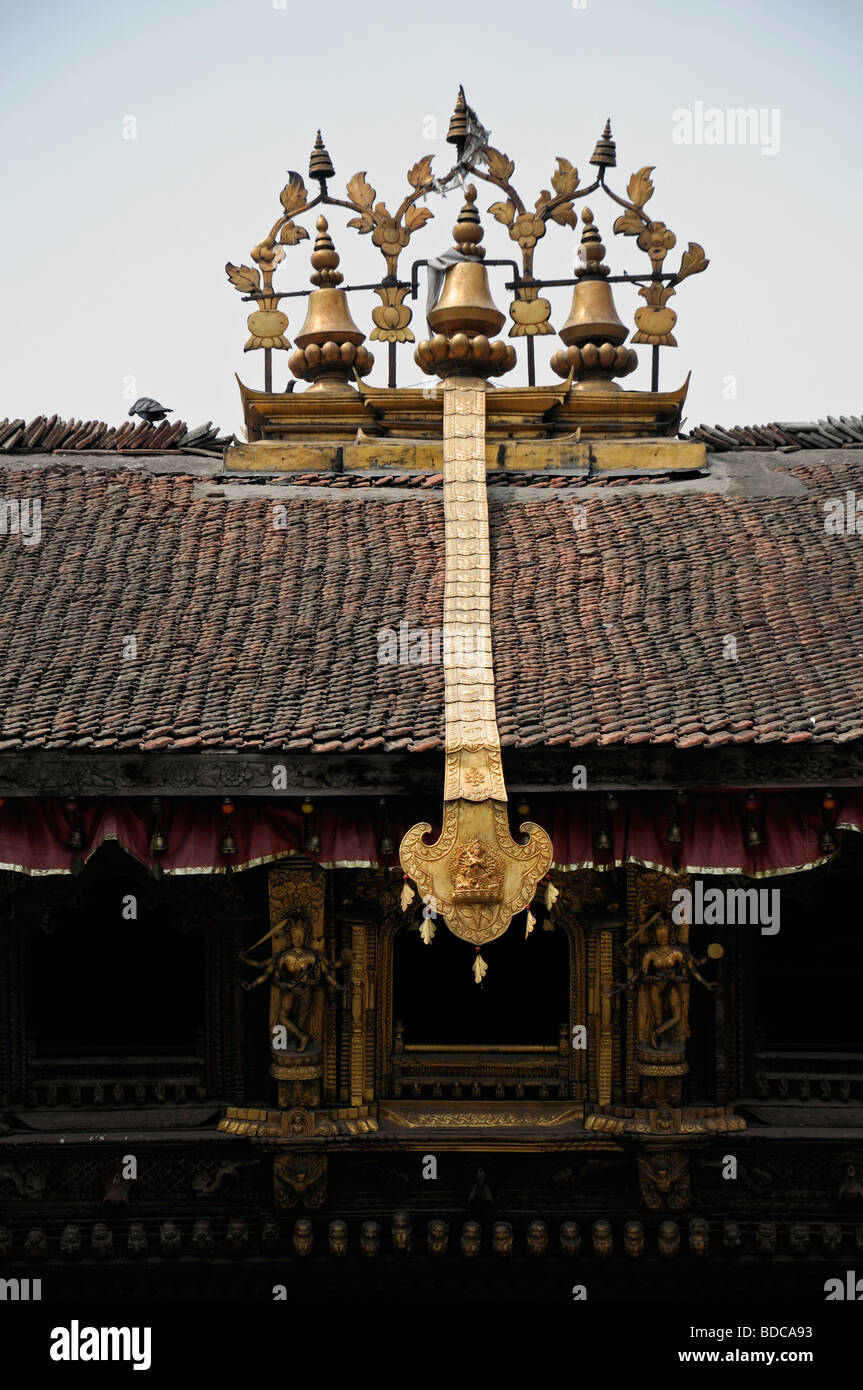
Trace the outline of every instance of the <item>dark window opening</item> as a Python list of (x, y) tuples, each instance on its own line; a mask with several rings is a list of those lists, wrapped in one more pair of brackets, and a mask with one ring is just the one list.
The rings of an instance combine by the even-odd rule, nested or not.
[(826, 875), (816, 886), (811, 901), (794, 901), (782, 894), (780, 929), (774, 936), (756, 936), (756, 1026), (761, 1049), (813, 1054), (824, 1051), (862, 1052), (857, 964), (860, 958), (859, 896), (861, 879), (847, 874)]
[(503, 936), (481, 948), (489, 971), (480, 985), (475, 982), (472, 968), (476, 957), (475, 947), (453, 935), (440, 921), (431, 945), (424, 945), (417, 927), (405, 927), (395, 935), (393, 960), (394, 1018), (404, 1024), (404, 1044), (557, 1045), (562, 1025), (569, 1027), (569, 942), (561, 927), (545, 932), (540, 921), (525, 940), (526, 912), (517, 915)]
[[(89, 1055), (120, 1058), (192, 1055), (200, 1052), (205, 1009), (203, 941), (199, 932), (178, 930), (169, 907), (145, 911), (134, 882), (122, 876), (102, 878), (87, 891), (84, 906), (57, 909), (51, 932), (31, 931), (27, 940), (27, 1030), (39, 1057), (67, 1057)], [(138, 920), (125, 920), (122, 905), (129, 894), (138, 897)]]

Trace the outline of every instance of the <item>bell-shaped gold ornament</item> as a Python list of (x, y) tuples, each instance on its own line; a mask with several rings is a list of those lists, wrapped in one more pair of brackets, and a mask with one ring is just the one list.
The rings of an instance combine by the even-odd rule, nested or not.
[(457, 333), (479, 333), (490, 336), (498, 332), (505, 322), (505, 315), (497, 309), (491, 296), (486, 269), (480, 261), (456, 263), (446, 271), (443, 289), (435, 306), (428, 314), (429, 329), (449, 337)]
[(565, 345), (580, 345), (588, 342), (622, 344), (628, 335), (629, 329), (618, 317), (610, 285), (603, 279), (580, 279), (575, 287), (569, 316), (558, 334)]
[(479, 244), (484, 234), (475, 205), (476, 188), (470, 184), (466, 190), (466, 200), (453, 231), (456, 249), (469, 259), (457, 262), (447, 268), (441, 293), (427, 316), (430, 330), (449, 338), (459, 333), (490, 336), (499, 331), (505, 321), (505, 314), (498, 309), (491, 296), (486, 269), (482, 263), (484, 251)]
[(336, 288), (344, 278), (338, 270), (339, 258), (328, 232), (328, 225), (325, 218), (319, 217), (316, 224), (318, 233), (311, 259), (314, 270), (312, 281), (317, 287), (309, 296), (306, 318), (301, 329), (295, 336), (296, 345), (301, 348), (314, 344), (322, 345), (327, 342), (362, 344), (365, 336), (352, 319), (344, 290)]
[(560, 339), (568, 346), (589, 343), (601, 343), (622, 344), (630, 331), (618, 316), (608, 279), (608, 267), (603, 264), (605, 248), (593, 223), (593, 213), (586, 207), (582, 214), (584, 226), (580, 249), (581, 265), (575, 273), (577, 277), (569, 316), (559, 332)]

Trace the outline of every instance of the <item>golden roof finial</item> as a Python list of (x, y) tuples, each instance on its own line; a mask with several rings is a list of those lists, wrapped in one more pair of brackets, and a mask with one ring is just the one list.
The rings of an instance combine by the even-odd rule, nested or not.
[(488, 336), (502, 328), (505, 318), (492, 299), (488, 281), (488, 273), (482, 261), (485, 252), (479, 244), (484, 234), (476, 207), (476, 188), (471, 183), (465, 190), (465, 201), (454, 229), (455, 249), (442, 258), (441, 269), (446, 264), (441, 291), (426, 316), (434, 337), (419, 343), (414, 358), (424, 371), (444, 377), (455, 373), (483, 377), (502, 374), (515, 364), (515, 352), (510, 346), (499, 341), (489, 342)]
[(351, 392), (349, 380), (353, 374), (366, 376), (373, 366), (373, 356), (362, 346), (365, 336), (350, 316), (345, 290), (338, 288), (344, 278), (338, 269), (340, 259), (329, 234), (326, 217), (319, 216), (316, 223), (317, 234), (311, 258), (313, 269), (310, 282), (316, 287), (309, 296), (306, 320), (294, 339), (298, 349), (289, 359), (288, 366), (295, 376), (314, 383), (312, 390)]
[(321, 132), (319, 129), (310, 158), (309, 169), (309, 177), (320, 182), (324, 182), (336, 175), (328, 152), (323, 144)]
[(589, 163), (594, 166), (603, 167), (616, 167), (616, 146), (612, 136), (610, 118), (606, 123), (602, 134), (597, 142)]
[(450, 122), (445, 142), (454, 144), (459, 148), (459, 155), (468, 135), (468, 121), (467, 106), (463, 87), (460, 83), (456, 104)]
[(341, 283), (344, 277), (337, 269), (340, 259), (328, 231), (328, 222), (322, 215), (317, 218), (316, 225), (317, 234), (311, 259), (314, 272), (310, 277), (311, 283), (321, 288), (334, 287)]
[(603, 264), (606, 251), (598, 229), (594, 224), (594, 215), (589, 207), (585, 207), (582, 212), (583, 229), (579, 251), (579, 255), (582, 263), (574, 272), (577, 278), (588, 275), (609, 276), (609, 267)]
[(630, 374), (638, 365), (637, 353), (622, 346), (629, 332), (617, 314), (611, 287), (608, 283), (609, 268), (604, 263), (605, 249), (590, 207), (582, 210), (583, 229), (580, 247), (581, 265), (575, 270), (576, 282), (570, 313), (559, 334), (567, 349), (554, 354), (549, 365), (556, 374), (565, 377), (574, 372), (574, 391), (615, 392), (620, 389), (612, 378)]
[(473, 184), (468, 184), (465, 190), (465, 202), (459, 214), (459, 218), (453, 229), (455, 247), (461, 254), (480, 259), (484, 259), (485, 251), (479, 244), (484, 239), (484, 231), (481, 225), (479, 214), (475, 206), (477, 191)]

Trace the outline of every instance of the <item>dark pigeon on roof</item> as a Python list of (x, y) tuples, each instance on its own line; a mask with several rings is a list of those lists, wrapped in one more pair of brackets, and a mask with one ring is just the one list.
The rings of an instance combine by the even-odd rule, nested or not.
[(149, 423), (154, 423), (164, 420), (168, 413), (173, 413), (173, 408), (162, 406), (155, 398), (141, 397), (133, 405), (128, 412), (129, 416), (136, 415)]

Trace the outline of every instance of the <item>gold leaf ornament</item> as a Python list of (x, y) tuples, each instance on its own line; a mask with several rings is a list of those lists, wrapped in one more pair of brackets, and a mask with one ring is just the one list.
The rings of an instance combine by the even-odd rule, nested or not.
[(476, 983), (481, 984), (487, 972), (488, 967), (481, 954), (477, 951), (473, 966), (473, 972)]
[(406, 880), (403, 885), (400, 897), (400, 905), (403, 912), (407, 911), (409, 907), (414, 900), (416, 895), (414, 890), (410, 883)]
[(573, 229), (577, 227), (578, 221), (577, 215), (571, 203), (567, 202), (551, 208), (549, 215), (557, 224), (569, 226)]
[(308, 196), (302, 176), (294, 170), (288, 170), (289, 178), (288, 182), (280, 193), (280, 201), (285, 213), (289, 217), (305, 206), (308, 200)]
[(579, 177), (577, 169), (565, 157), (556, 157), (558, 167), (551, 180), (553, 188), (558, 196), (571, 197), (577, 189), (579, 182)]
[(376, 192), (368, 182), (365, 171), (360, 171), (354, 175), (346, 185), (346, 189), (349, 199), (360, 206), (371, 209), (374, 203)]
[(302, 240), (308, 239), (309, 235), (308, 231), (303, 227), (295, 224), (289, 221), (283, 225), (279, 238), (280, 243), (284, 245), (296, 245)]
[(372, 210), (377, 191), (367, 182), (365, 171), (360, 171), (352, 177), (345, 187), (350, 201), (362, 209), (359, 217), (350, 220), (347, 225), (358, 230), (361, 235), (367, 234), (373, 230), (376, 224), (376, 219)]
[(641, 234), (645, 226), (643, 219), (633, 210), (627, 210), (614, 221), (613, 228), (614, 233), (631, 236)]
[(407, 211), (404, 218), (405, 226), (410, 234), (422, 227), (433, 215), (430, 209), (413, 205)]
[(417, 189), (427, 184), (431, 181), (431, 166), (434, 155), (427, 155), (420, 159), (407, 173), (407, 179), (413, 188)]
[(630, 201), (637, 207), (641, 208), (650, 198), (654, 191), (654, 186), (650, 178), (655, 166), (644, 166), (632, 175), (627, 186), (627, 190)]
[(491, 146), (487, 146), (488, 168), (492, 178), (502, 183), (507, 183), (514, 172), (515, 164), (507, 156)]
[(676, 275), (676, 279), (678, 283), (689, 276), (704, 271), (709, 264), (702, 247), (697, 243), (690, 242), (681, 259), (681, 265)]
[(261, 283), (259, 270), (248, 266), (236, 266), (229, 262), (225, 267), (229, 279), (238, 291), (244, 294), (249, 294), (259, 290)]
[(513, 223), (516, 213), (516, 208), (510, 199), (503, 202), (498, 202), (491, 205), (488, 210), (498, 222), (509, 227)]

